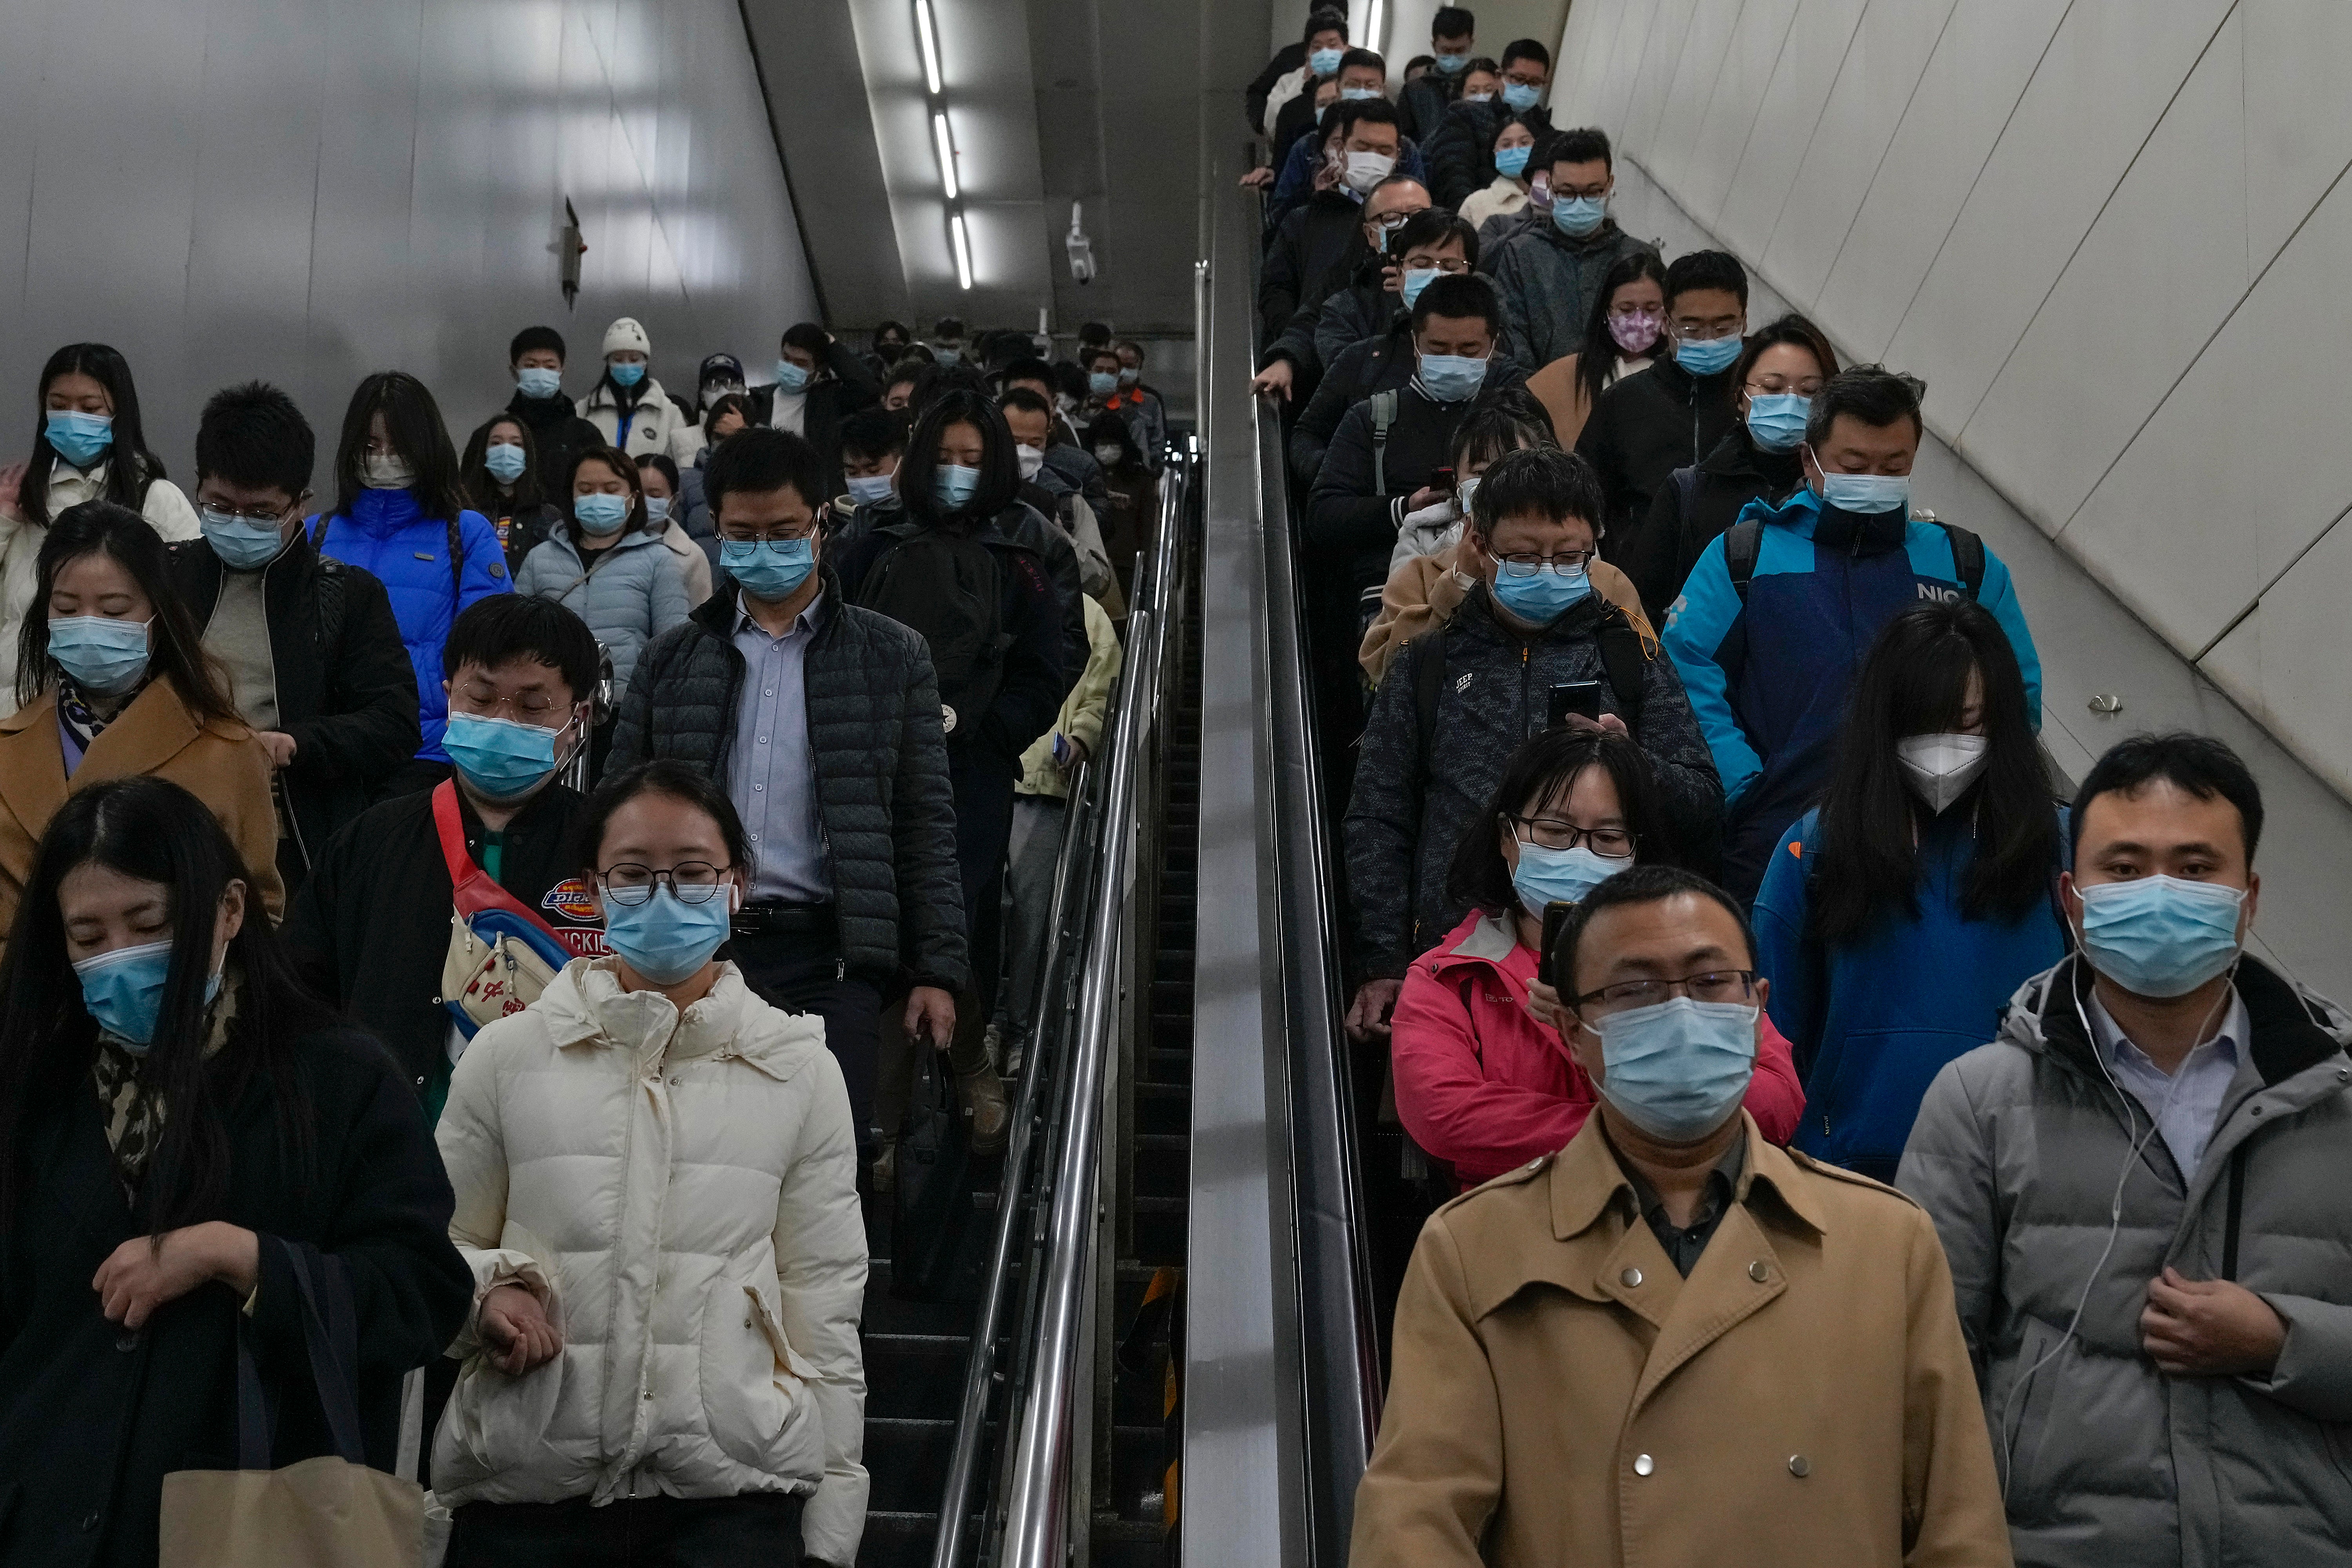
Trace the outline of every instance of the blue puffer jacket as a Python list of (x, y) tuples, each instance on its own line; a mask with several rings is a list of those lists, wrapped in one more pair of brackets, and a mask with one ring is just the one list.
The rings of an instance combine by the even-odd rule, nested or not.
[(425, 517), (413, 490), (362, 489), (349, 514), (338, 513), (309, 521), (310, 533), (321, 553), (369, 572), (383, 584), (416, 676), (423, 743), (416, 755), (421, 761), (447, 762), (441, 742), (447, 718), (441, 650), (457, 612), (487, 595), (511, 591), (502, 548), (493, 525), (478, 512), (463, 510), (457, 518), (463, 566), (454, 588), (447, 520)]
[[(1937, 522), (1890, 512), (1864, 517), (1829, 508), (1807, 487), (1777, 508), (1759, 499), (1739, 515), (1763, 520), (1759, 555), (1744, 602), (1729, 578), (1723, 536), (1707, 545), (1670, 611), (1663, 637), (1713, 754), (1726, 799), (1722, 885), (1743, 900), (1753, 900), (1775, 846), (1797, 817), (1815, 804), (1825, 781), (1852, 680), (1879, 631), (1905, 606), (1925, 600), (1948, 600), (1963, 592), (1948, 532)], [(2039, 661), (2008, 570), (1988, 548), (1978, 599), (2001, 626), (2021, 667), (2029, 715), (2038, 730), (2041, 713)]]
[(518, 593), (555, 598), (580, 616), (607, 649), (613, 663), (614, 692), (625, 692), (638, 655), (654, 637), (686, 620), (689, 606), (677, 560), (657, 535), (635, 531), (624, 535), (590, 568), (578, 552), (568, 524), (560, 526), (530, 552), (518, 573), (514, 587)]

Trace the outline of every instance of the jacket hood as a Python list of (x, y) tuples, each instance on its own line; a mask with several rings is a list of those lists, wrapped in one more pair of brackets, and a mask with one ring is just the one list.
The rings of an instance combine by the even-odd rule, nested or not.
[[(2249, 1053), (2265, 1086), (2272, 1087), (2352, 1049), (2352, 1016), (2334, 1002), (2277, 973), (2250, 953), (2238, 961), (2233, 982), (2248, 1013), (2252, 1037)], [(2026, 981), (2014, 993), (2004, 1012), (1998, 1039), (2031, 1053), (2063, 1061), (2088, 1078), (2104, 1080), (2107, 1075), (2084, 1028), (2086, 1010), (2079, 1005), (2088, 992), (2094, 974), (2079, 954), (2071, 954), (2051, 969)]]
[(1742, 509), (1738, 521), (1758, 518), (1767, 525), (1790, 529), (1801, 537), (1814, 541), (1817, 546), (1864, 557), (1881, 554), (1903, 547), (1910, 520), (1906, 513), (1893, 511), (1868, 515), (1850, 513), (1826, 504), (1819, 493), (1807, 485), (1801, 485), (1784, 500), (1776, 504), (1759, 497)]
[(352, 524), (371, 535), (384, 536), (415, 525), (425, 520), (421, 504), (414, 489), (362, 489), (345, 515)]
[(1568, 236), (1548, 218), (1543, 222), (1540, 232), (1548, 242), (1572, 255), (1582, 256), (1597, 251), (1614, 247), (1624, 235), (1612, 217), (1604, 216), (1601, 226), (1591, 234), (1580, 238)]
[[(632, 389), (635, 395), (635, 406), (667, 405), (668, 395), (658, 379), (649, 374)], [(587, 399), (587, 407), (619, 408), (614, 386), (607, 374), (600, 374)]]
[(609, 1048), (627, 1051), (644, 1066), (703, 1058), (737, 1058), (779, 1082), (788, 1082), (811, 1063), (811, 1050), (824, 1050), (823, 1026), (811, 1016), (783, 1013), (762, 1001), (749, 987), (732, 961), (724, 963), (711, 992), (681, 1012), (657, 991), (625, 992), (617, 976), (617, 959), (572, 959), (548, 987), (536, 1005), (544, 1012), (550, 1037), (559, 1049)]
[(1698, 465), (1703, 472), (1719, 477), (1760, 479), (1780, 489), (1802, 485), (1802, 462), (1794, 449), (1785, 453), (1767, 452), (1756, 445), (1744, 422), (1736, 424)]

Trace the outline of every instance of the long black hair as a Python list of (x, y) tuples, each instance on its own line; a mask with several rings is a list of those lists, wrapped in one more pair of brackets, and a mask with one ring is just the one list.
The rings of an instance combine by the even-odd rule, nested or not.
[[(162, 1138), (142, 1179), (151, 1200), (142, 1221), (156, 1233), (216, 1216), (227, 1192), (229, 1154), (226, 1118), (257, 1076), (269, 1081), (289, 1176), (298, 1181), (310, 1156), (310, 1099), (299, 1039), (334, 1022), (326, 1007), (305, 991), (263, 908), (253, 878), (211, 810), (176, 784), (144, 774), (100, 784), (70, 795), (52, 820), (34, 857), (0, 972), (0, 1225), (14, 1221), (30, 1171), (22, 1154), (27, 1123), (50, 1116), (72, 1095), (86, 1096), (99, 1035), (73, 969), (59, 899), (62, 880), (78, 867), (93, 864), (167, 889), (173, 926), (171, 963), (152, 1048), (140, 1066), (142, 1082), (169, 1107)], [(232, 879), (246, 883), (245, 919), (226, 952), (243, 975), (229, 1043), (211, 1060), (205, 1057), (212, 952), (223, 893)]]
[(401, 370), (372, 373), (361, 382), (349, 405), (340, 436), (335, 460), (336, 512), (349, 517), (363, 489), (363, 467), (373, 416), (383, 412), (391, 446), (415, 471), (410, 487), (426, 518), (453, 521), (466, 507), (457, 455), (432, 394), (419, 379)]
[(485, 467), (490, 435), (496, 426), (504, 424), (519, 431), (526, 466), (512, 485), (511, 510), (514, 515), (530, 511), (544, 503), (542, 477), (534, 437), (521, 419), (502, 410), (472, 432), (460, 459), (462, 493), (467, 506), (489, 517), (504, 508), (496, 478)]
[(1579, 356), (1576, 378), (1588, 407), (1596, 404), (1621, 352), (1610, 330), (1610, 307), (1615, 292), (1623, 286), (1643, 279), (1654, 279), (1664, 290), (1666, 278), (1665, 267), (1655, 252), (1639, 248), (1619, 258), (1604, 274), (1584, 336)]
[[(898, 472), (898, 493), (909, 516), (929, 526), (980, 527), (1015, 501), (1021, 483), (1015, 444), (1001, 412), (984, 392), (959, 386), (943, 387), (917, 417), (908, 436), (907, 451)], [(983, 447), (979, 486), (971, 501), (952, 513), (942, 509), (933, 492), (938, 447), (945, 429), (958, 423), (971, 425), (980, 434)]]
[(44, 364), (37, 382), (36, 426), (29, 460), (19, 490), (19, 510), (25, 520), (37, 525), (49, 524), (47, 493), (58, 456), (47, 438), (47, 396), (53, 383), (63, 374), (78, 373), (90, 376), (105, 389), (112, 405), (110, 449), (101, 498), (138, 511), (150, 482), (166, 478), (165, 467), (146, 446), (137, 393), (128, 363), (116, 348), (99, 342), (79, 342), (58, 349)]
[(1906, 784), (1895, 746), (1905, 737), (1958, 731), (1972, 671), (1980, 679), (1988, 766), (1947, 813), (1968, 812), (1978, 839), (1960, 903), (1965, 919), (2016, 920), (2046, 897), (2061, 859), (2056, 809), (2032, 730), (2021, 668), (2006, 636), (1991, 615), (1970, 600), (1909, 605), (1886, 624), (1874, 643), (1853, 688), (1808, 861), (1819, 856), (1811, 901), (1824, 938), (1832, 944), (1858, 942), (1882, 916), (1917, 916), (1916, 833), (1936, 816)]
[(152, 606), (153, 618), (149, 626), (149, 673), (168, 678), (184, 705), (200, 721), (243, 724), (202, 644), (200, 633), (174, 586), (165, 545), (143, 515), (110, 501), (90, 500), (67, 509), (46, 531), (36, 563), (37, 586), (19, 634), (17, 694), (20, 707), (63, 679), (62, 669), (49, 657), (48, 604), (58, 575), (68, 563), (90, 554), (105, 554), (132, 578)]
[(1562, 726), (1545, 730), (1523, 742), (1506, 760), (1499, 783), (1486, 810), (1467, 823), (1451, 862), (1446, 888), (1448, 900), (1470, 905), (1493, 917), (1517, 910), (1519, 901), (1499, 842), (1506, 817), (1517, 817), (1530, 800), (1547, 803), (1564, 798), (1585, 769), (1599, 766), (1608, 773), (1616, 790), (1638, 864), (1680, 863), (1652, 766), (1639, 744), (1624, 734)]

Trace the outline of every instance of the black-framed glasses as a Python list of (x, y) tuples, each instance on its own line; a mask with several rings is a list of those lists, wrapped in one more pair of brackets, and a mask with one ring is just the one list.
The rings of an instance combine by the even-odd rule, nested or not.
[(1604, 858), (1629, 858), (1634, 851), (1635, 835), (1620, 826), (1585, 829), (1563, 819), (1521, 816), (1504, 813), (1504, 820), (1511, 826), (1518, 842), (1558, 850), (1572, 849), (1580, 844)]
[(660, 883), (666, 879), (680, 902), (699, 905), (716, 897), (724, 885), (725, 868), (707, 862), (687, 861), (664, 869), (629, 862), (618, 863), (601, 871), (598, 876), (606, 896), (625, 908), (642, 905), (651, 899)]
[(1528, 552), (1517, 552), (1496, 557), (1506, 574), (1515, 577), (1529, 577), (1548, 569), (1564, 576), (1584, 575), (1595, 551), (1568, 551), (1549, 555)]
[(310, 499), (311, 492), (306, 489), (290, 503), (283, 507), (264, 506), (249, 508), (238, 508), (202, 501), (198, 503), (200, 511), (223, 521), (276, 526), (281, 525), (289, 513), (299, 508)]
[(1728, 969), (1705, 972), (1674, 980), (1643, 979), (1621, 982), (1570, 998), (1570, 1005), (1581, 1015), (1590, 1009), (1596, 1017), (1663, 1003), (1679, 995), (1706, 1003), (1746, 1005), (1753, 1002), (1756, 973), (1753, 970)]
[(792, 546), (809, 542), (815, 537), (817, 531), (813, 524), (807, 531), (797, 534), (772, 532), (747, 535), (721, 531), (720, 538), (722, 543), (763, 545), (772, 552), (781, 554), (789, 552)]

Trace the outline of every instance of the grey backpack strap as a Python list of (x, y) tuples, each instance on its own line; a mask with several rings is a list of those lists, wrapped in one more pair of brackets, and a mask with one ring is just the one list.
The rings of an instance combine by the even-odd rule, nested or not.
[(1369, 400), (1372, 422), (1372, 429), (1375, 494), (1388, 494), (1385, 479), (1385, 447), (1400, 405), (1399, 393), (1392, 389), (1374, 394)]

